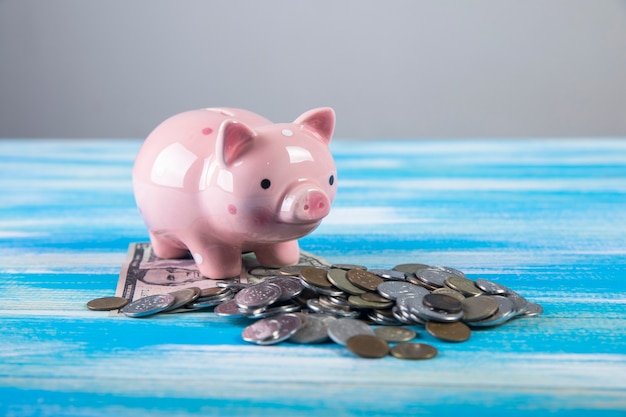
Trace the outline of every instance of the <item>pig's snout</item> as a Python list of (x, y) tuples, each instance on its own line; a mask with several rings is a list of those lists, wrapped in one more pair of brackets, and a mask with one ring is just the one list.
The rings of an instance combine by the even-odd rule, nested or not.
[(319, 189), (311, 186), (298, 187), (290, 193), (289, 191), (283, 200), (279, 215), (279, 220), (289, 223), (308, 223), (320, 220), (329, 214), (331, 202), (326, 193)]
[(301, 200), (295, 215), (302, 220), (318, 220), (328, 215), (330, 208), (330, 201), (326, 194), (320, 190), (309, 190)]

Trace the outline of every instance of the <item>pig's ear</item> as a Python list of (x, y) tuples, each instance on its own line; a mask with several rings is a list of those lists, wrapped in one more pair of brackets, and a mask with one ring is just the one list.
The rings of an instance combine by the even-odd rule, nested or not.
[(233, 120), (226, 120), (221, 125), (217, 136), (216, 147), (216, 155), (222, 166), (227, 167), (229, 166), (250, 147), (255, 136), (255, 132), (243, 123)]
[(335, 125), (335, 114), (334, 109), (327, 107), (310, 110), (299, 116), (294, 122), (294, 124), (299, 125), (317, 134), (327, 146), (331, 140)]

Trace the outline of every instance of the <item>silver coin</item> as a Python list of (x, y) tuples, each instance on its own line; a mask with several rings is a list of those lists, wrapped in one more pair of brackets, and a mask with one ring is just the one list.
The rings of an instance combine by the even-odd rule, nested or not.
[(296, 312), (301, 310), (300, 306), (296, 304), (286, 304), (282, 305), (273, 307), (269, 307), (257, 313), (246, 313), (246, 317), (253, 319), (264, 318), (275, 316), (280, 314), (291, 313)]
[(390, 317), (381, 314), (376, 310), (372, 310), (367, 314), (367, 318), (373, 322), (379, 325), (386, 326), (395, 326), (401, 324), (393, 315)]
[(268, 307), (264, 307), (253, 309), (245, 309), (238, 306), (239, 310), (242, 312), (245, 317), (253, 317), (258, 316), (268, 309)]
[(396, 320), (403, 324), (415, 324), (414, 320), (411, 317), (409, 312), (408, 311), (404, 311), (399, 308), (396, 306), (392, 308), (392, 314)]
[(540, 305), (532, 302), (528, 302), (527, 304), (527, 308), (523, 316), (530, 317), (538, 316), (542, 314), (543, 312), (543, 307)]
[(441, 287), (430, 285), (423, 281), (418, 279), (414, 273), (406, 273), (405, 276), (405, 281), (414, 285), (425, 288), (430, 292), (431, 292)]
[(445, 281), (448, 277), (456, 275), (445, 270), (438, 268), (432, 267), (420, 269), (415, 272), (416, 278), (421, 281), (430, 286), (439, 288), (445, 286)]
[(408, 310), (403, 310), (399, 308), (395, 307), (391, 309), (395, 318), (399, 320), (402, 324), (411, 325), (418, 324), (422, 324), (422, 325), (426, 323), (426, 321), (412, 313)]
[(297, 330), (288, 340), (291, 342), (305, 344), (321, 343), (325, 342), (329, 339), (328, 332), (328, 321), (314, 315), (307, 315), (307, 322)]
[(412, 324), (419, 324), (424, 325), (429, 321), (428, 319), (424, 319), (413, 313), (411, 313), (410, 312), (409, 317), (412, 322)]
[(497, 295), (508, 294), (512, 293), (510, 289), (500, 284), (484, 279), (476, 279), (475, 282), (476, 286), (483, 291), (488, 294)]
[(202, 297), (187, 305), (188, 308), (195, 309), (204, 309), (216, 306), (226, 301), (233, 299), (232, 293), (226, 293), (218, 296), (206, 297)]
[(389, 280), (393, 280), (404, 281), (406, 277), (404, 272), (396, 270), (390, 269), (392, 270), (384, 269), (370, 269), (369, 272), (379, 276), (384, 279)]
[(436, 289), (431, 293), (435, 294), (443, 294), (448, 295), (462, 302), (466, 297), (461, 293), (457, 291), (447, 287), (444, 287)]
[(205, 291), (200, 292), (202, 293), (209, 293), (206, 295), (202, 295), (194, 301), (199, 302), (213, 300), (222, 300), (231, 298), (234, 296), (235, 292), (229, 288), (220, 288), (221, 291), (214, 291), (212, 294)]
[(307, 323), (309, 315), (300, 311), (296, 312), (294, 312), (292, 313), (296, 315), (300, 318), (301, 322), (301, 327), (305, 325)]
[(170, 294), (159, 294), (145, 297), (132, 302), (123, 307), (120, 311), (122, 313), (129, 317), (143, 317), (155, 314), (165, 310), (175, 302), (176, 298)]
[(233, 318), (238, 317), (244, 317), (243, 312), (239, 308), (237, 304), (234, 299), (230, 299), (232, 300), (226, 301), (221, 303), (215, 307), (214, 312), (218, 315), (224, 317), (229, 317)]
[(340, 296), (344, 294), (343, 290), (338, 289), (333, 286), (326, 288), (316, 286), (300, 278), (300, 280), (303, 286), (313, 291), (318, 294), (321, 294), (331, 296)]
[(347, 345), (347, 340), (352, 336), (365, 334), (366, 335), (374, 335), (373, 329), (366, 323), (360, 320), (349, 318), (341, 318), (328, 325), (328, 336), (336, 343), (345, 346)]
[(275, 320), (265, 319), (261, 319), (247, 326), (242, 332), (242, 337), (244, 341), (260, 344), (264, 341), (273, 339), (278, 336), (281, 327), (281, 323)]
[(493, 297), (498, 303), (498, 310), (491, 316), (479, 321), (467, 322), (468, 325), (474, 327), (487, 327), (496, 326), (501, 324), (515, 317), (516, 313), (515, 307), (513, 301), (508, 298), (504, 296), (498, 295), (494, 295), (489, 297)]
[(311, 298), (306, 301), (306, 306), (307, 304), (308, 309), (316, 313), (323, 314), (330, 313), (327, 308), (322, 304), (318, 301), (320, 300), (316, 298)]
[(216, 284), (217, 287), (231, 289), (231, 290), (238, 291), (247, 287), (251, 286), (253, 284), (249, 284), (243, 283), (230, 281), (224, 280), (226, 281), (218, 281)]
[(293, 314), (283, 314), (262, 320), (268, 320), (275, 321), (279, 323), (279, 333), (272, 338), (257, 342), (260, 345), (266, 345), (275, 344), (279, 343), (288, 339), (297, 331), (298, 331), (302, 323), (300, 319), (297, 315)]
[(267, 306), (278, 300), (282, 293), (281, 288), (275, 284), (262, 282), (251, 286), (247, 287), (238, 292), (235, 296), (235, 300), (240, 307), (247, 309), (254, 309)]
[(318, 298), (323, 299), (325, 299), (331, 304), (336, 306), (349, 308), (350, 306), (349, 301), (348, 303), (347, 297), (341, 296), (336, 297), (334, 296), (326, 296), (322, 295)]
[(327, 327), (331, 322), (333, 322), (337, 320), (337, 318), (335, 317), (323, 314), (311, 313), (310, 313), (306, 315), (308, 318), (313, 317), (315, 317), (324, 321)]
[(353, 310), (351, 306), (346, 299), (345, 303), (341, 298), (338, 297), (320, 296), (317, 300), (322, 307), (327, 308), (331, 310), (339, 310), (350, 311)]
[(161, 314), (170, 314), (174, 315), (177, 314), (181, 314), (195, 312), (201, 311), (201, 310), (189, 308), (187, 307), (178, 307), (180, 308), (172, 309), (168, 309), (165, 311), (161, 312)]
[(451, 275), (453, 275), (465, 278), (467, 276), (463, 272), (454, 268), (449, 267), (445, 266), (434, 266), (431, 268), (438, 269), (439, 269)]
[(424, 305), (423, 298), (411, 298), (407, 300), (407, 306), (410, 312), (421, 319), (425, 321), (450, 322), (459, 321), (464, 316), (462, 311), (454, 313), (433, 310)]
[(382, 295), (382, 296), (391, 300), (395, 300), (401, 296), (411, 294), (425, 295), (431, 292), (426, 289), (427, 288), (417, 286), (407, 282), (401, 281), (385, 281), (377, 286), (377, 292)]
[(361, 314), (358, 311), (330, 306), (322, 304), (319, 299), (308, 299), (307, 302), (307, 307), (312, 311), (322, 314), (328, 314), (337, 317), (345, 317), (352, 318), (357, 317)]
[(201, 290), (200, 295), (195, 301), (200, 301), (205, 300), (225, 298), (232, 297), (235, 295), (235, 291), (229, 288), (219, 288), (215, 287), (217, 288), (213, 288), (214, 291)]
[(416, 299), (415, 303), (423, 303), (423, 299), (426, 294), (412, 293), (408, 293), (406, 294), (402, 294), (396, 298), (396, 307), (405, 315), (409, 315), (410, 313), (409, 301)]
[(523, 315), (526, 311), (528, 303), (526, 299), (515, 292), (513, 291), (509, 294), (504, 295), (513, 302), (515, 309), (516, 315)]
[(301, 282), (298, 278), (290, 276), (276, 276), (268, 278), (263, 282), (272, 283), (278, 285), (281, 289), (281, 295), (277, 301), (285, 301), (297, 296), (301, 293), (304, 288)]

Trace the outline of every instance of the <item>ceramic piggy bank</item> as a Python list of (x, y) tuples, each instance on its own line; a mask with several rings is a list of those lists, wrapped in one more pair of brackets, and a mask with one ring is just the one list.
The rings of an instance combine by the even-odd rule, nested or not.
[(136, 201), (148, 229), (155, 255), (165, 258), (179, 258), (191, 255), (204, 276), (215, 279), (238, 276), (241, 270), (242, 252), (253, 251), (262, 266), (277, 267), (298, 263), (299, 257), (298, 239), (313, 231), (328, 213), (336, 193), (336, 170), (329, 146), (335, 123), (334, 111), (329, 108), (314, 109), (304, 113), (291, 123), (275, 124), (253, 112), (231, 108), (208, 108), (181, 113), (164, 121), (147, 137), (136, 158), (133, 174), (133, 182)]

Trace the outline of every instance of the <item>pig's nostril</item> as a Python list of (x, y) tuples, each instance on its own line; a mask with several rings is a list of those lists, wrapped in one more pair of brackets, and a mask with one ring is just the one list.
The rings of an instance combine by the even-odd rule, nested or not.
[(322, 202), (321, 201), (318, 205), (318, 209), (323, 209), (325, 206), (326, 205)]
[(308, 204), (304, 205), (303, 209), (306, 211), (310, 210), (308, 209), (310, 208)]

